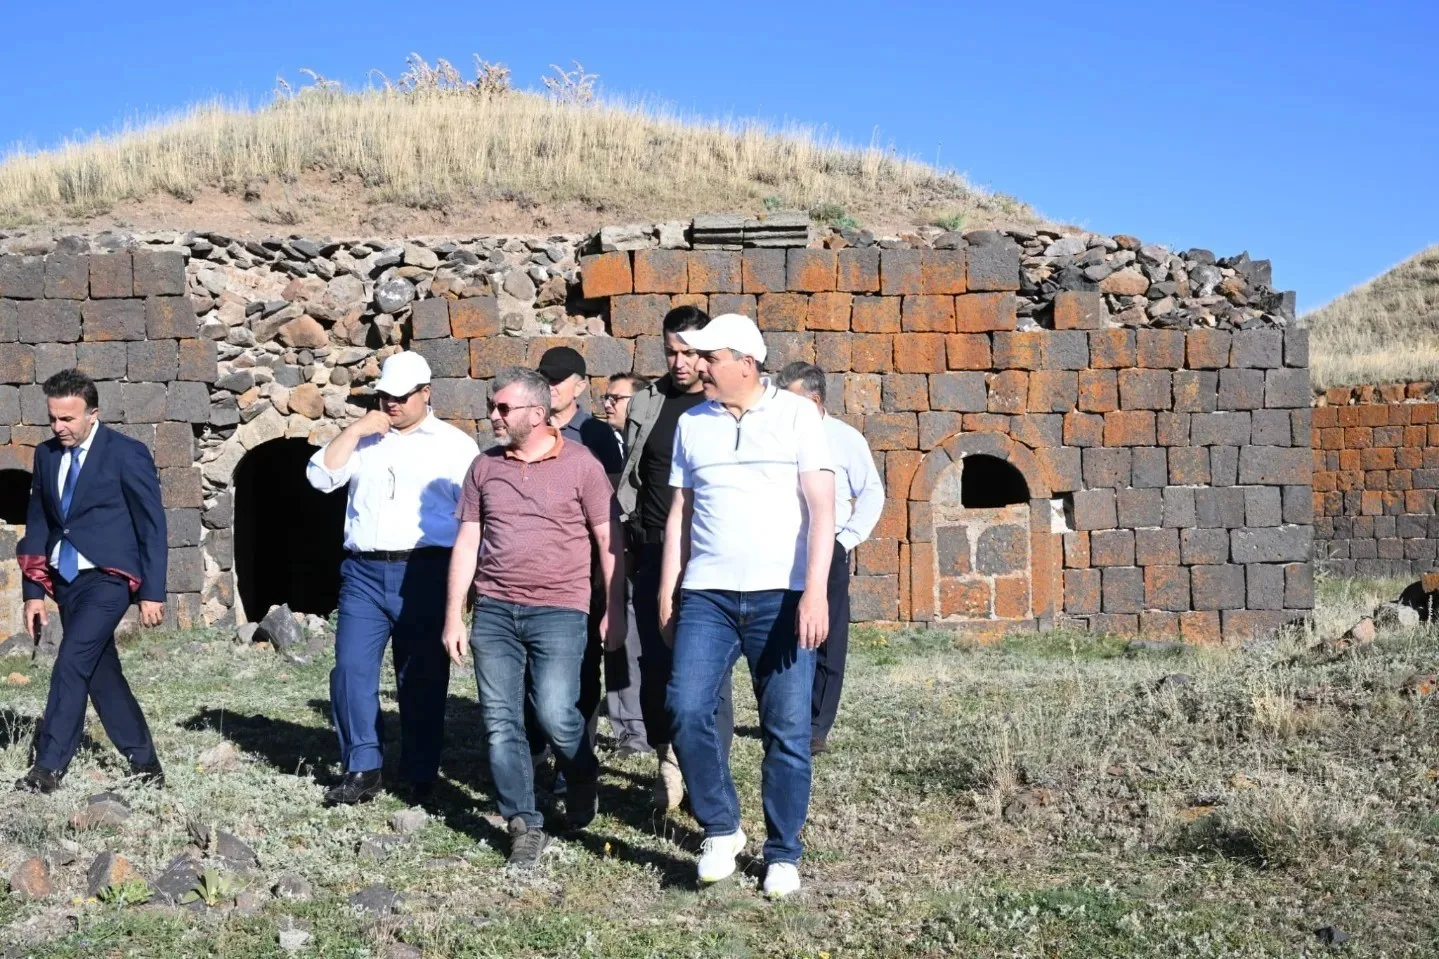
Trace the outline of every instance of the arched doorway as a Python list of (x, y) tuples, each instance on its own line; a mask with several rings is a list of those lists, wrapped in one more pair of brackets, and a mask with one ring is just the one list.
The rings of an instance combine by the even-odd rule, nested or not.
[(1050, 490), (1031, 451), (1004, 434), (979, 432), (952, 436), (924, 457), (909, 490), (911, 525), (910, 571), (912, 619), (956, 626), (986, 638), (1017, 626), (1046, 625), (1053, 617), (1058, 575), (1059, 550), (1051, 519)]
[(25, 526), (32, 483), (32, 473), (26, 470), (16, 469), (2, 469), (0, 473), (0, 522), (12, 526)]
[(344, 489), (328, 494), (318, 492), (307, 482), (304, 468), (316, 449), (301, 437), (271, 440), (249, 451), (237, 466), (233, 477), (235, 566), (238, 595), (247, 620), (260, 620), (272, 606), (285, 603), (294, 611), (326, 616), (336, 608), (340, 580), (339, 567), (344, 557), (343, 536), (346, 501)]

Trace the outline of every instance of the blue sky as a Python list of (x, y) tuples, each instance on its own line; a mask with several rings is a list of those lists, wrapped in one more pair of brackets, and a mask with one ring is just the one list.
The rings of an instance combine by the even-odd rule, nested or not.
[(1277, 284), (1298, 290), (1301, 309), (1316, 306), (1439, 240), (1439, 104), (1433, 81), (1439, 2), (1352, 2), (1062, 5), (1045, 14), (996, 3), (683, 3), (391, 4), (375, 2), (146, 5), (79, 2), (46, 6), (0, 0), (0, 25), (10, 42), (0, 63), (0, 144), (44, 147), (215, 96), (265, 102), (279, 73), (296, 82), (303, 66), (357, 85), (372, 66), (396, 76), (408, 52), (448, 58), (468, 71), (473, 53), (509, 64), (521, 85), (536, 85), (551, 64), (581, 60), (607, 93), (662, 99), (683, 112), (818, 124), (857, 143), (878, 142), (963, 172), (978, 184), (1022, 198), (1052, 217), (1098, 231), (1131, 233), (1151, 242), (1272, 258)]

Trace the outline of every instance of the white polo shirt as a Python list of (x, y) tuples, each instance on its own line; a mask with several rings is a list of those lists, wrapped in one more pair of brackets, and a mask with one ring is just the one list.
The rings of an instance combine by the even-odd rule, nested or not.
[(834, 469), (820, 413), (811, 401), (776, 388), (764, 377), (764, 396), (738, 419), (716, 401), (704, 402), (678, 417), (669, 485), (693, 490), (691, 547), (682, 585), (687, 589), (750, 591), (781, 589), (802, 590), (805, 583), (808, 517), (798, 474)]

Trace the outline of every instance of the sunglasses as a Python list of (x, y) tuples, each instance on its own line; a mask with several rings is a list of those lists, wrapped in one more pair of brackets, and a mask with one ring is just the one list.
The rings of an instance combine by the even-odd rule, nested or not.
[(602, 395), (601, 399), (603, 403), (617, 405), (622, 401), (628, 400), (632, 399), (632, 394), (617, 394), (607, 393)]
[(537, 404), (525, 404), (513, 405), (501, 402), (501, 403), (490, 402), (490, 409), (492, 413), (498, 412), (502, 418), (506, 418), (515, 410), (531, 408), (539, 408)]
[(425, 387), (422, 385), (401, 396), (396, 396), (382, 392), (377, 393), (380, 404), (389, 404), (402, 405), (406, 403)]

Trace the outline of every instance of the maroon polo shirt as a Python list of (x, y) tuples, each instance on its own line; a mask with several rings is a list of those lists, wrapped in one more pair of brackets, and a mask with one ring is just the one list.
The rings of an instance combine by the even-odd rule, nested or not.
[(604, 523), (617, 513), (612, 487), (599, 461), (582, 445), (568, 443), (556, 433), (554, 448), (538, 461), (524, 462), (506, 448), (494, 447), (478, 455), (467, 474), (456, 515), (461, 522), (481, 522), (483, 530), (474, 585), (478, 594), (519, 605), (564, 607), (589, 613), (591, 602), (591, 527)]

